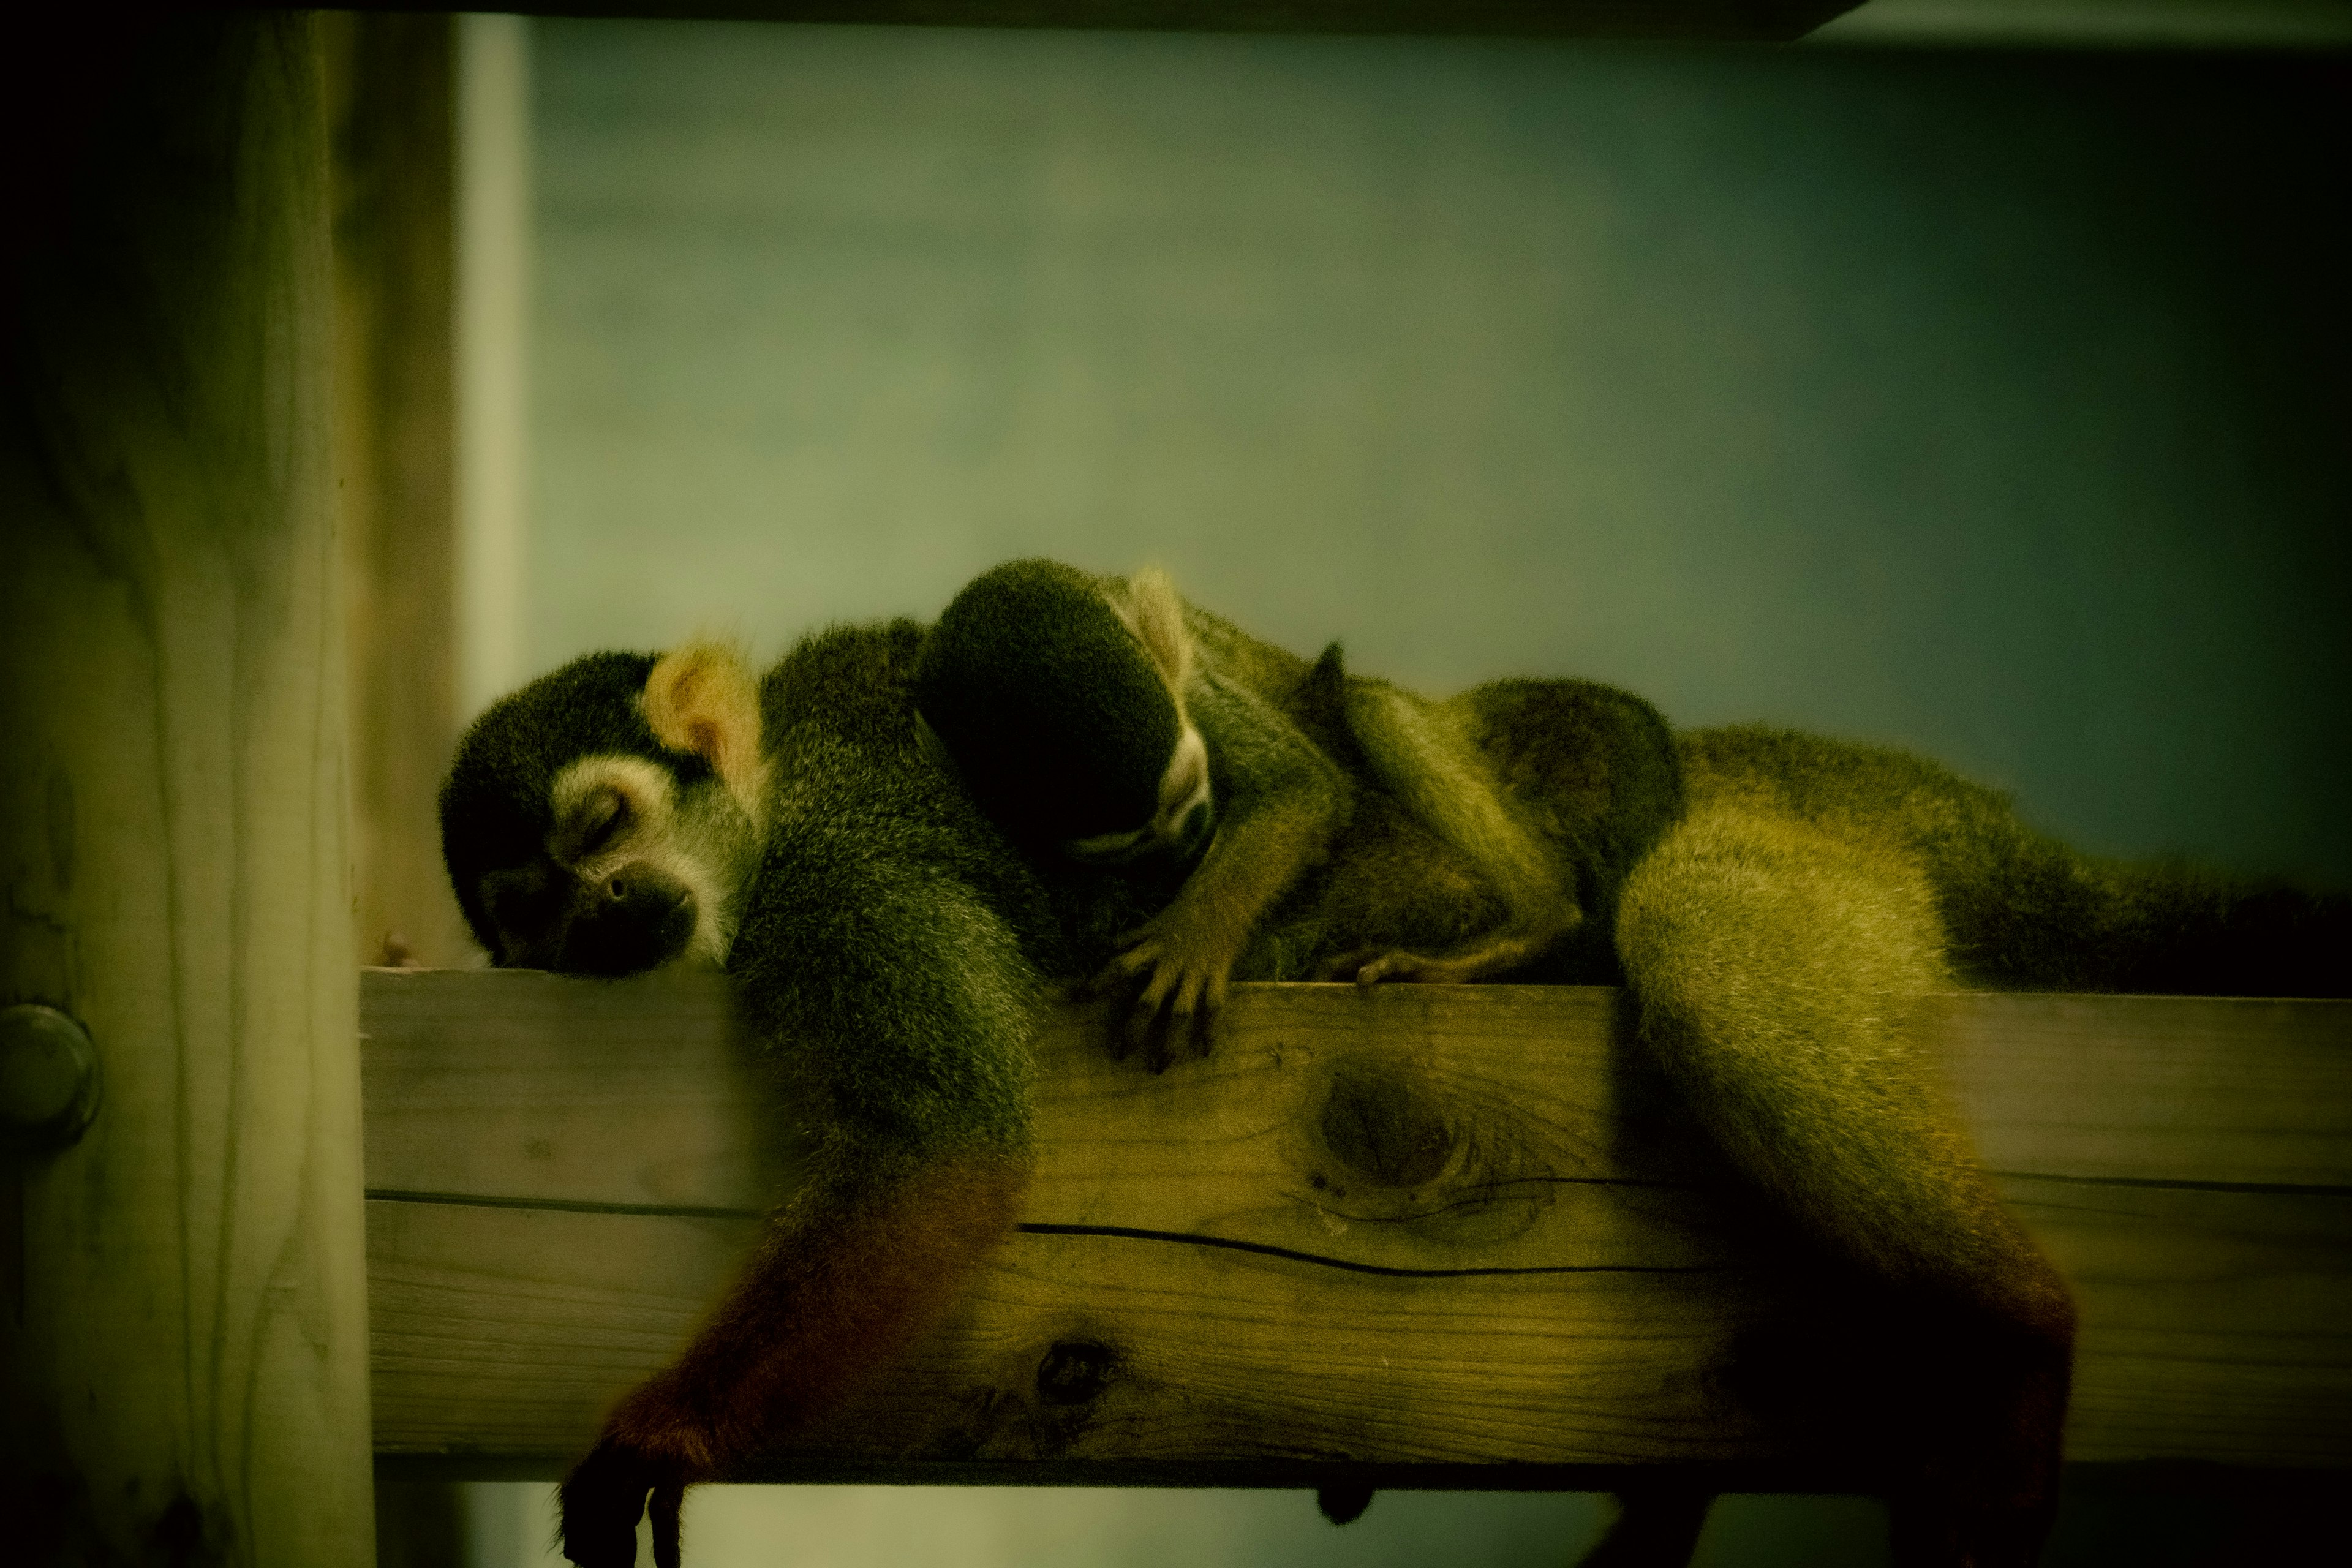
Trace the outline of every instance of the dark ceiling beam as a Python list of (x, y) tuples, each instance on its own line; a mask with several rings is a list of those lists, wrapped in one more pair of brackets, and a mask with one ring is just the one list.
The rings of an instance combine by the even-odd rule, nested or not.
[[(1778, 41), (1792, 40), (1853, 7), (1858, 0), (502, 0), (496, 9), (539, 16), (1047, 28), (1204, 31), (1248, 33), (1497, 36)], [(362, 0), (352, 10), (428, 10), (412, 4), (370, 5)]]

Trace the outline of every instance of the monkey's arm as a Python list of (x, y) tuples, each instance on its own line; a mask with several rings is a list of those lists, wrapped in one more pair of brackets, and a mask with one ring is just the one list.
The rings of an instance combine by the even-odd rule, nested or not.
[(1260, 693), (1228, 676), (1210, 656), (1202, 658), (1187, 689), (1187, 708), (1207, 744), (1219, 820), (1211, 844), (1170, 905), (1144, 924), (1097, 983), (1113, 987), (1140, 985), (1118, 1048), (1145, 1048), (1158, 1068), (1181, 1050), (1205, 1050), (1234, 967), (1266, 914), (1307, 871), (1325, 858), (1349, 814), (1349, 786), (1339, 768)]
[(1039, 979), (1024, 941), (1043, 929), (1042, 903), (1001, 839), (915, 750), (910, 710), (895, 694), (889, 635), (856, 627), (805, 645), (770, 678), (769, 726), (780, 773), (770, 835), (730, 966), (740, 977), (746, 1025), (822, 1134), (809, 1183), (779, 1213), (731, 1293), (676, 1363), (625, 1399), (562, 1492), (563, 1547), (573, 1562), (597, 1568), (634, 1562), (635, 1525), (650, 1489), (656, 1501), (656, 1562), (676, 1562), (676, 1500), (685, 1485), (727, 1473), (772, 1438), (824, 1413), (937, 1321), (1014, 1219), (1028, 1173), (1028, 1035)]

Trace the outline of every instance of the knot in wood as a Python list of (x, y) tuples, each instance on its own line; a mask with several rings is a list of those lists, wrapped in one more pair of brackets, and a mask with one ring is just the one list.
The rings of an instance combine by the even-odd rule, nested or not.
[(1445, 1171), (1454, 1145), (1453, 1133), (1426, 1094), (1419, 1092), (1409, 1073), (1396, 1065), (1349, 1064), (1337, 1069), (1318, 1124), (1325, 1145), (1341, 1165), (1382, 1186), (1407, 1189), (1426, 1185)]
[(1104, 1391), (1117, 1365), (1117, 1352), (1098, 1342), (1066, 1341), (1050, 1345), (1040, 1363), (1036, 1379), (1037, 1394), (1042, 1403), (1053, 1405), (1073, 1405), (1091, 1402)]

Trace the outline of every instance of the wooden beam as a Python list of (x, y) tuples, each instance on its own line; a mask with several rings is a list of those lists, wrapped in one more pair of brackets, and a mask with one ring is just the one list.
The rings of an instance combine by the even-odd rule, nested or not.
[(86, 1025), (103, 1081), (93, 1123), (71, 1148), (0, 1168), (0, 1201), (20, 1216), (21, 1270), (0, 1310), (0, 1479), (14, 1559), (32, 1563), (366, 1563), (372, 1538), (356, 992), (350, 959), (341, 599), (330, 499), (328, 188), (315, 23), (289, 14), (181, 17), (92, 8), (59, 14), (6, 60), (8, 134), (0, 150), (48, 192), (12, 237), (0, 419), (0, 1001), (47, 1003)]
[(323, 13), (334, 243), (334, 437), (337, 522), (342, 543), (350, 658), (354, 942), (360, 963), (458, 964), (475, 952), (441, 864), (436, 795), (457, 739), (454, 343), (455, 20), (447, 15)]
[[(1243, 986), (1217, 1054), (1156, 1078), (1107, 1058), (1087, 1012), (1055, 1012), (1038, 1037), (1040, 1167), (1022, 1232), (955, 1320), (847, 1413), (774, 1458), (775, 1475), (900, 1479), (1310, 1481), (1336, 1463), (1422, 1484), (1596, 1484), (1602, 1467), (1713, 1464), (1741, 1484), (1824, 1484), (1853, 1466), (1808, 1448), (1739, 1404), (1724, 1374), (1742, 1337), (1777, 1321), (1814, 1272), (1690, 1127), (1621, 1026), (1615, 993), (1571, 988)], [(604, 1406), (684, 1343), (789, 1170), (716, 976), (600, 984), (520, 972), (365, 975), (368, 1167), (378, 1450), (551, 1470), (586, 1442)], [(2084, 1332), (2069, 1453), (2077, 1459), (2189, 1458), (2259, 1466), (2352, 1466), (2352, 1004), (1969, 994), (1944, 1001), (1935, 1025), (1987, 1162), (2081, 1290)]]
[[(1551, 37), (1748, 41), (1791, 41), (1857, 5), (1861, 0), (527, 0), (507, 8), (522, 14), (587, 17), (740, 20), (1003, 27), (1208, 31), (1293, 34), (1379, 34)], [(362, 4), (357, 9), (400, 9), (400, 5)]]

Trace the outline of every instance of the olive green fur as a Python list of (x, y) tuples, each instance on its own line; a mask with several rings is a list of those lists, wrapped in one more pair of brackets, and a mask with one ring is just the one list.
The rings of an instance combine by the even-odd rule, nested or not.
[[(1326, 959), (1365, 947), (1441, 952), (1468, 944), (1509, 917), (1511, 891), (1502, 879), (1564, 879), (1583, 922), (1536, 960), (1503, 978), (1527, 983), (1615, 984), (1620, 976), (1612, 933), (1619, 891), (1625, 878), (1684, 810), (1679, 755), (1672, 731), (1652, 704), (1613, 688), (1581, 680), (1507, 679), (1483, 684), (1442, 703), (1424, 704), (1376, 679), (1347, 674), (1339, 645), (1332, 645), (1286, 695), (1282, 709), (1349, 777), (1354, 813), (1328, 871), (1285, 905), (1247, 962), (1250, 978), (1310, 977)], [(1436, 710), (1446, 722), (1439, 744), (1416, 746), (1400, 766), (1393, 727), (1380, 722), (1401, 699)], [(1478, 834), (1445, 825), (1453, 804), (1465, 800), (1507, 815), (1507, 831), (1486, 830), (1486, 851), (1474, 856), (1465, 843)], [(1542, 863), (1514, 869), (1533, 850)], [(1412, 788), (1416, 773), (1432, 787)]]
[(1917, 1021), (1930, 994), (1966, 985), (2221, 994), (2343, 994), (2352, 922), (2345, 900), (2198, 873), (2095, 860), (2023, 826), (2005, 797), (1907, 752), (1759, 727), (1687, 731), (1680, 738), (1688, 814), (1632, 872), (1619, 905), (1617, 943), (1644, 1040), (1737, 1163), (1839, 1250), (1879, 1274), (2014, 1321), (2055, 1311), (2025, 1244), (1985, 1183), (1918, 1044)]
[[(758, 869), (736, 896), (740, 913), (730, 958), (752, 1034), (809, 1120), (810, 1142), (838, 1184), (887, 1180), (952, 1150), (1024, 1150), (1029, 1137), (1029, 1037), (1047, 974), (1066, 974), (1069, 965), (1046, 890), (1009, 840), (919, 746), (911, 689), (923, 628), (905, 622), (831, 628), (802, 641), (761, 681), (761, 749), (771, 764)], [(654, 759), (698, 789), (719, 787), (703, 758), (662, 748), (639, 706), (653, 656), (595, 654), (575, 660), (496, 703), (467, 733), (443, 797), (446, 848), (460, 900), (480, 930), (480, 875), (545, 856), (551, 781), (577, 756), (618, 752)]]
[[(1268, 690), (1287, 691), (1307, 673), (1307, 662), (1249, 637), (1226, 621), (1187, 603), (1181, 618), (1194, 652), (1179, 703), (1139, 639), (1110, 607), (1127, 584), (1048, 561), (1020, 561), (991, 570), (962, 590), (926, 641), (918, 669), (917, 700), (977, 803), (1024, 847), (1048, 889), (1080, 972), (1092, 973), (1121, 946), (1119, 939), (1170, 905), (1194, 865), (1154, 855), (1116, 868), (1074, 863), (1055, 847), (1107, 828), (1131, 829), (1148, 817), (1185, 718), (1206, 743), (1214, 817), (1226, 825), (1297, 803), (1342, 821), (1348, 784), (1341, 772), (1281, 710)], [(1125, 801), (1125, 816), (1107, 820), (1082, 802)], [(1261, 963), (1243, 978), (1291, 977), (1287, 970)]]
[[(1342, 956), (1373, 948), (1438, 954), (1468, 947), (1532, 905), (1564, 897), (1584, 911), (1582, 922), (1507, 978), (1541, 982), (1613, 983), (1620, 977), (1612, 934), (1617, 892), (1627, 872), (1682, 810), (1678, 756), (1669, 727), (1647, 702), (1594, 682), (1496, 681), (1437, 704), (1372, 679), (1349, 676), (1337, 644), (1312, 665), (1188, 604), (1183, 623), (1197, 652), (1185, 708), (1206, 741), (1220, 820), (1244, 820), (1283, 801), (1329, 803), (1332, 845), (1268, 912), (1232, 972), (1235, 980), (1314, 980)], [(1101, 964), (1128, 933), (1174, 899), (1187, 868), (1153, 861), (1114, 869), (1072, 866), (1043, 849), (1035, 857), (1082, 967)], [(995, 679), (953, 668), (1075, 622), (1076, 613), (1042, 613), (1035, 591), (1029, 618), (989, 644), (964, 631), (949, 648), (935, 640), (924, 657), (929, 689), (988, 690)], [(1118, 584), (1043, 563), (1017, 563), (1032, 583), (1090, 600), (1115, 591)], [(982, 801), (1002, 798), (998, 755), (966, 753), (949, 743)], [(1083, 660), (1045, 664), (1024, 652), (1021, 678), (1110, 683)], [(1082, 705), (1054, 698), (1034, 705), (1069, 719)], [(1165, 766), (1166, 749), (1132, 761), (1139, 774)], [(1130, 683), (1117, 688), (1130, 700), (1164, 704), (1163, 692), (1137, 693)], [(1044, 750), (1066, 763), (1077, 748), (1059, 738)], [(1074, 823), (1028, 838), (1076, 837)]]
[(2084, 855), (2022, 823), (2006, 795), (1967, 781), (1941, 765), (1905, 752), (1759, 726), (1733, 726), (1685, 731), (1680, 744), (1691, 800), (1794, 819), (1875, 856), (1893, 873), (1923, 877), (1930, 891), (1951, 969), (1966, 984), (2005, 988), (2224, 994), (2345, 995), (2352, 985), (2352, 900), (2188, 867), (2117, 861)]
[(923, 634), (912, 621), (833, 628), (803, 641), (766, 675), (761, 689), (764, 749), (774, 763), (765, 856), (730, 959), (754, 1032), (803, 1093), (816, 1134), (865, 1150), (919, 1159), (942, 1148), (980, 1144), (1018, 1151), (1028, 1143), (1029, 1038), (1045, 973), (1067, 968), (1045, 892), (1009, 841), (922, 752), (915, 726), (911, 684)]
[(541, 853), (552, 822), (549, 797), (557, 773), (571, 761), (594, 753), (644, 756), (673, 771), (683, 787), (709, 779), (709, 766), (698, 756), (667, 751), (657, 742), (636, 700), (656, 661), (650, 653), (603, 652), (580, 657), (496, 701), (477, 719), (461, 740), (437, 802), (445, 857), (460, 909), (480, 945), (495, 954), (499, 943), (478, 891), (485, 872), (524, 865)]

